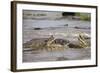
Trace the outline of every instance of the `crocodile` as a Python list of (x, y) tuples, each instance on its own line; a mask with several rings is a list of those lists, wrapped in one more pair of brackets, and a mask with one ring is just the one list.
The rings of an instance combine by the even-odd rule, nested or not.
[[(83, 34), (79, 34), (78, 40), (78, 44), (76, 43), (72, 44), (74, 43), (72, 43), (68, 40), (62, 39), (57, 39), (53, 37), (55, 36), (51, 35), (49, 38), (45, 38), (33, 39), (31, 40), (26, 43), (24, 43), (24, 48), (32, 48), (34, 50), (42, 50), (53, 51), (60, 50), (64, 50), (68, 48), (85, 48), (91, 45), (88, 45), (87, 41), (85, 40), (84, 36), (81, 35)], [(90, 42), (89, 41), (89, 43), (90, 43)]]
[(28, 42), (23, 44), (23, 47), (26, 48), (32, 48), (34, 50), (45, 50), (50, 51), (59, 50), (63, 50), (68, 47), (65, 45), (69, 43), (69, 41), (68, 40), (60, 39), (55, 39), (53, 35), (52, 34), (49, 38), (45, 38), (33, 39), (29, 41)]

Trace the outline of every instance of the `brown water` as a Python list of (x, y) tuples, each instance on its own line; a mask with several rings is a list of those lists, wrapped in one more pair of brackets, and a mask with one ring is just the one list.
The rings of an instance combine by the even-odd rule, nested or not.
[[(74, 42), (79, 40), (77, 39), (79, 34), (79, 32), (83, 32), (87, 34), (89, 38), (91, 34), (90, 31), (90, 22), (88, 21), (72, 20), (64, 19), (60, 19), (62, 20), (24, 20), (23, 23), (23, 43), (27, 43), (25, 42), (32, 40), (30, 39), (41, 38), (47, 38), (51, 36), (49, 35), (53, 35), (56, 39), (57, 38), (68, 40), (71, 42)], [(64, 50), (48, 51), (34, 50), (30, 50), (33, 48), (23, 48), (23, 62), (34, 62), (49, 61), (54, 61), (69, 60), (77, 60), (90, 59), (91, 57), (91, 48), (67, 48)], [(85, 29), (78, 29), (74, 28), (76, 26), (81, 27), (83, 28), (87, 28)], [(34, 30), (34, 28), (43, 28), (40, 30)], [(68, 24), (68, 26), (63, 26), (66, 24)]]

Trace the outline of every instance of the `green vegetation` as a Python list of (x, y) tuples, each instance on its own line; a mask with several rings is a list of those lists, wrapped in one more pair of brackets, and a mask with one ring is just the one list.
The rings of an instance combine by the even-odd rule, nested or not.
[(75, 16), (79, 16), (81, 20), (88, 21), (92, 20), (91, 19), (91, 15), (88, 13), (76, 13)]

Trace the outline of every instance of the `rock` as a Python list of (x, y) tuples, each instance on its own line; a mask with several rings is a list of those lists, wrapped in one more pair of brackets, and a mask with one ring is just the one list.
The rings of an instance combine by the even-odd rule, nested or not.
[(34, 30), (41, 30), (43, 28), (34, 28)]
[(71, 43), (67, 45), (69, 46), (67, 47), (72, 48), (84, 48), (79, 45), (80, 44), (75, 44)]

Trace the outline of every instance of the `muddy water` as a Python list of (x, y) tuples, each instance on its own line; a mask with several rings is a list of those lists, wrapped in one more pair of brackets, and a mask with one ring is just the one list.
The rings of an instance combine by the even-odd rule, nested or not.
[[(78, 41), (78, 34), (79, 32), (83, 32), (87, 34), (90, 38), (91, 33), (90, 35), (90, 22), (88, 21), (72, 20), (64, 19), (60, 19), (62, 20), (23, 20), (23, 43), (27, 43), (25, 42), (32, 40), (30, 39), (41, 38), (47, 38), (51, 36), (49, 35), (53, 35), (56, 39), (57, 38), (68, 40), (71, 42), (75, 42)], [(23, 62), (34, 62), (49, 61), (53, 61), (68, 60), (77, 60), (90, 59), (91, 57), (91, 48), (78, 48), (80, 49), (74, 48), (67, 48), (64, 50), (48, 51), (34, 50), (30, 50), (33, 48), (23, 48)], [(41, 28), (41, 30), (34, 30), (34, 28)], [(81, 28), (81, 29), (79, 28), (77, 29), (73, 27), (77, 27), (75, 26), (81, 27)], [(68, 24), (68, 26), (66, 26), (64, 25)], [(82, 28), (85, 28), (86, 29), (82, 29)]]
[(46, 61), (56, 61), (69, 60), (77, 60), (90, 59), (90, 55), (91, 57), (90, 52), (90, 48), (84, 49), (79, 49), (69, 48), (63, 51), (54, 51), (50, 52), (44, 51), (24, 51), (23, 57), (23, 61), (26, 62), (33, 62)]

